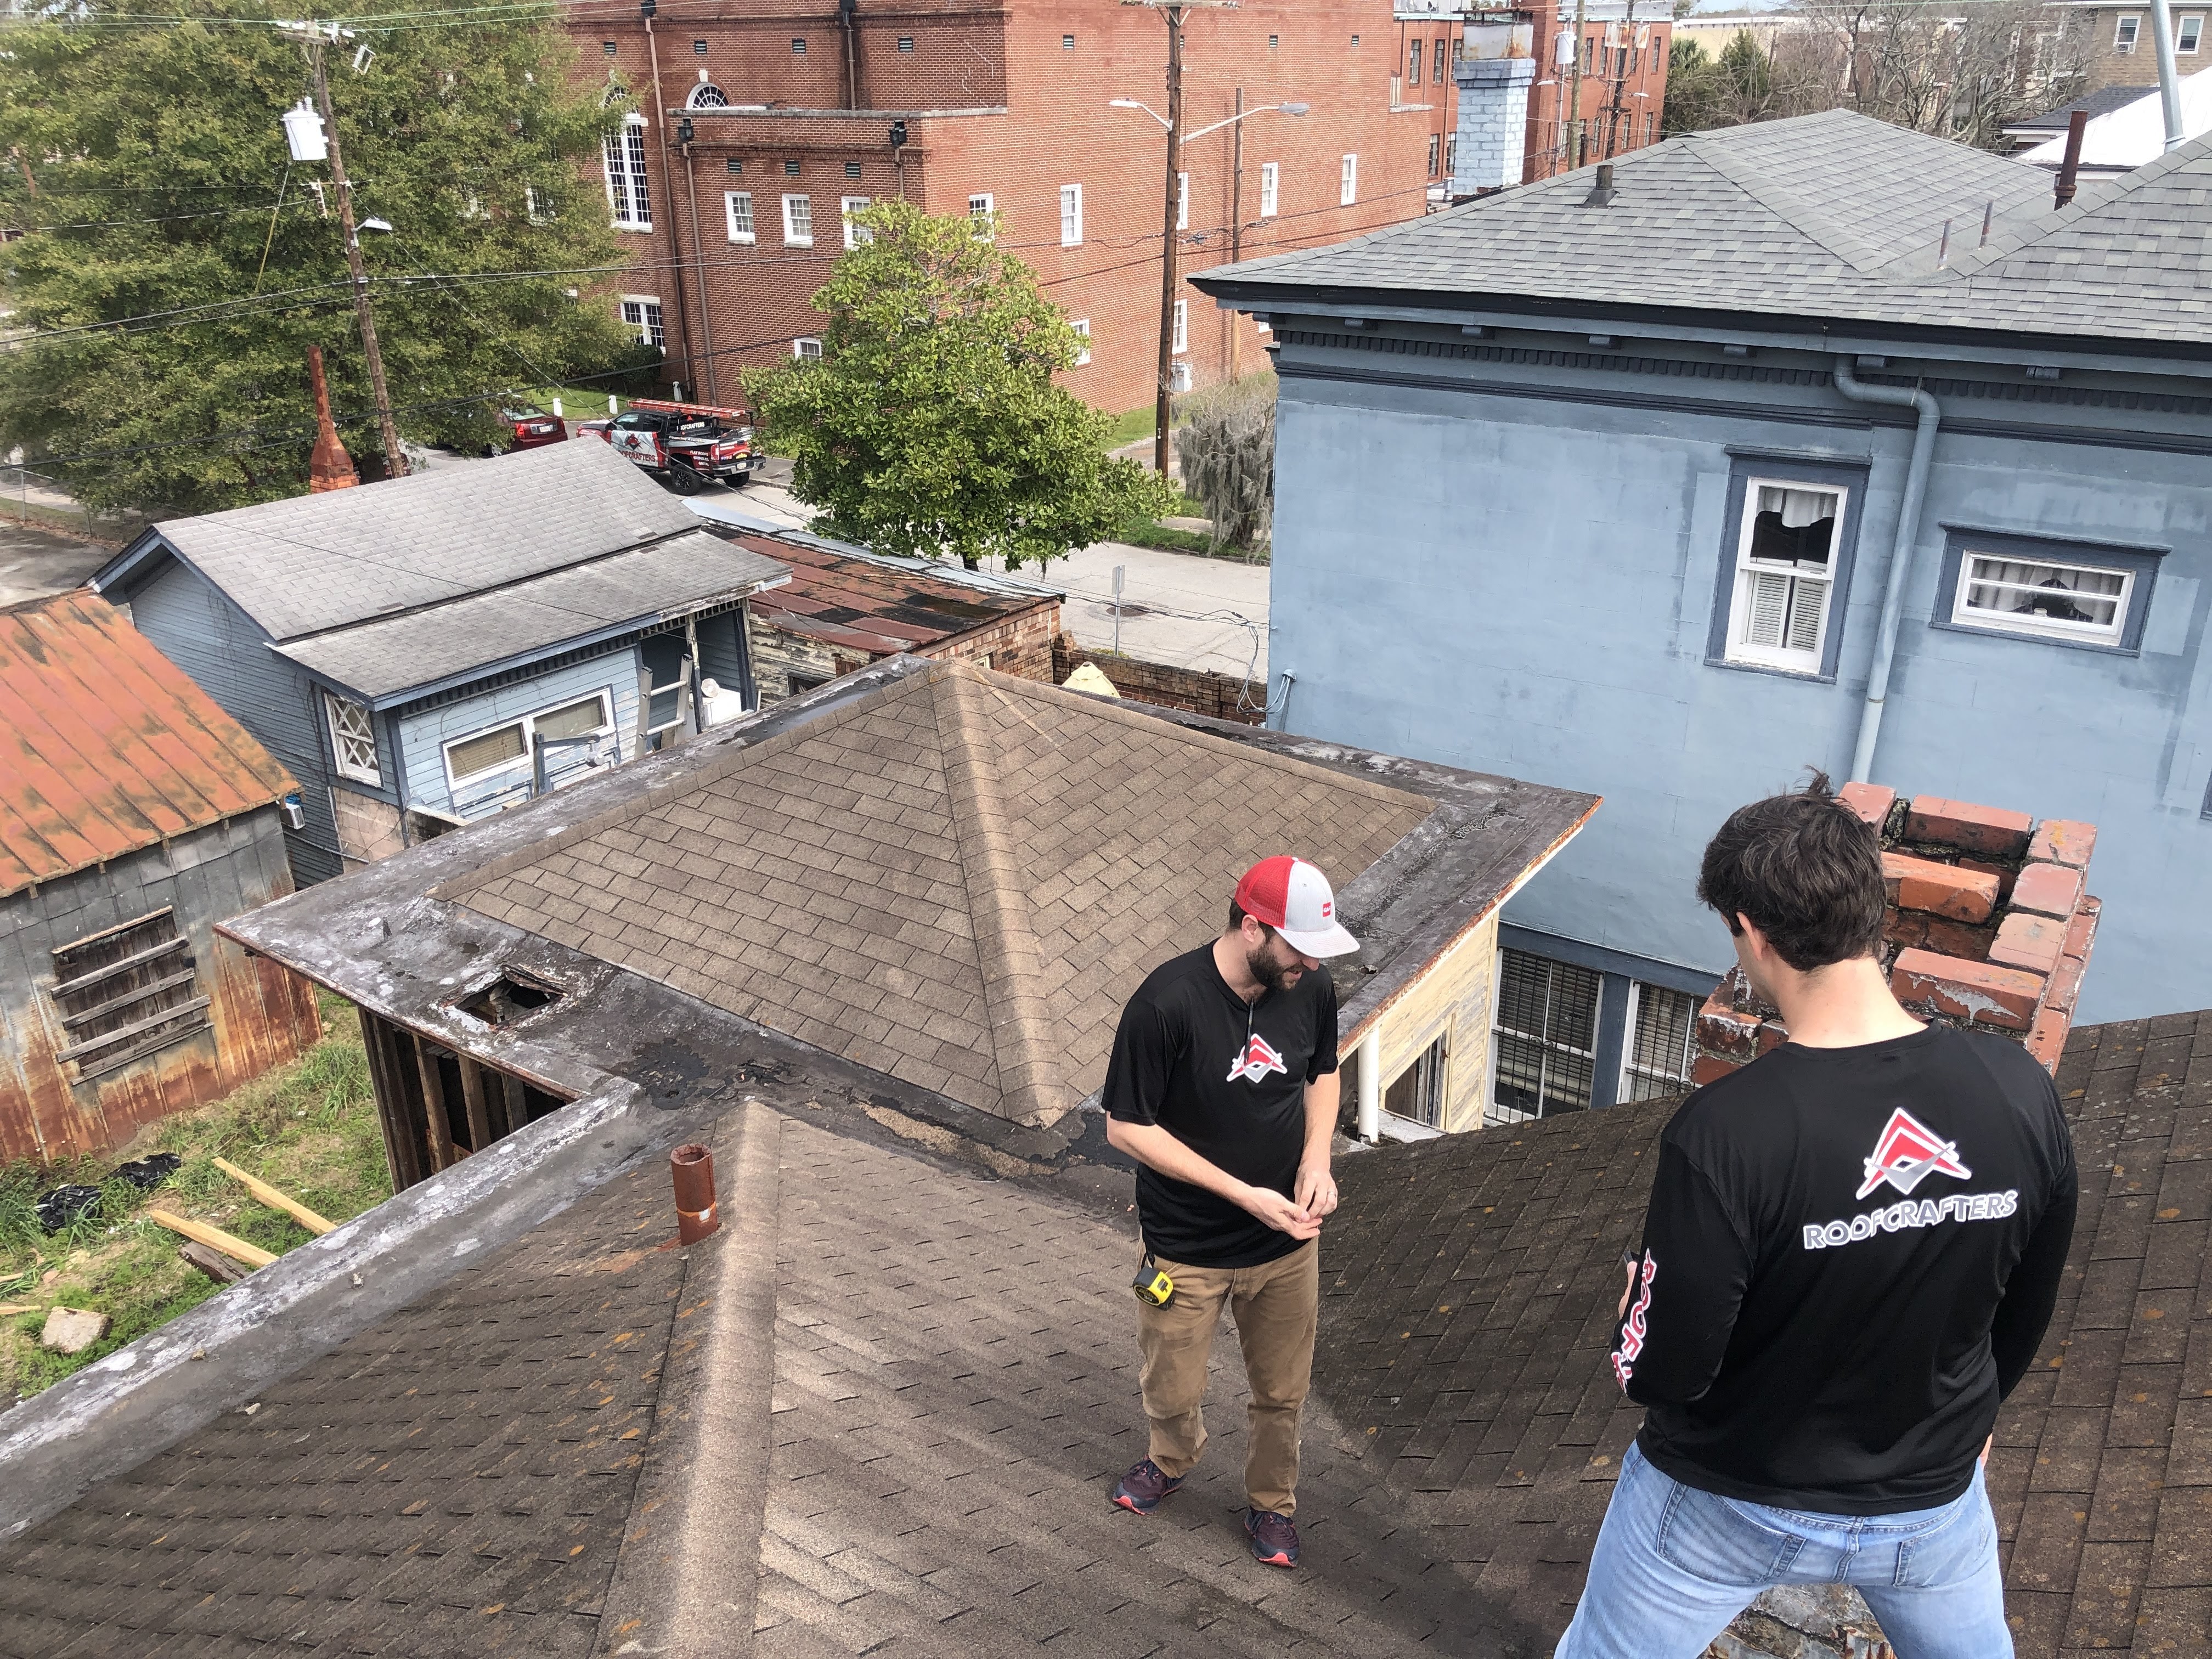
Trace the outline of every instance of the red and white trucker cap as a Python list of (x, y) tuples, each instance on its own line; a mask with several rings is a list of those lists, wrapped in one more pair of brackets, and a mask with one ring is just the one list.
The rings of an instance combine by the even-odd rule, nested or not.
[(1358, 951), (1359, 943), (1338, 922), (1333, 890), (1320, 869), (1305, 860), (1285, 855), (1266, 859), (1248, 870), (1236, 888), (1235, 901), (1248, 915), (1275, 929), (1298, 952), (1318, 959), (1341, 956)]

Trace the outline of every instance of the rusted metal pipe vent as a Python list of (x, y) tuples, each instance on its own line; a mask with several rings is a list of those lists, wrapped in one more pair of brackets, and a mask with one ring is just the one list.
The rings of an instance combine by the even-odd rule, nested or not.
[(678, 1242), (687, 1245), (698, 1243), (718, 1231), (720, 1224), (715, 1194), (712, 1153), (707, 1146), (694, 1143), (678, 1146), (671, 1153), (671, 1166), (678, 1218)]
[(1586, 207), (1607, 207), (1615, 197), (1613, 163), (1606, 162), (1598, 165), (1595, 185), (1581, 204)]

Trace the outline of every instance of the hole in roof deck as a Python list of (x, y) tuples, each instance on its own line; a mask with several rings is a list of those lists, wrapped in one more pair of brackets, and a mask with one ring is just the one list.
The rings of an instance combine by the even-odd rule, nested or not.
[(511, 1024), (562, 1000), (567, 993), (561, 988), (511, 967), (489, 984), (461, 997), (453, 1005), (459, 1011), (490, 1025)]

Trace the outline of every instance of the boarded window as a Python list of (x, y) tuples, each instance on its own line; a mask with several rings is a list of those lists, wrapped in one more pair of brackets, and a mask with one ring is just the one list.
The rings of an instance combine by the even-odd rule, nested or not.
[(210, 1028), (210, 998), (198, 993), (189, 943), (179, 932), (173, 911), (167, 907), (53, 951), (55, 981), (52, 994), (67, 1039), (56, 1058), (76, 1064), (80, 1081), (111, 1073)]

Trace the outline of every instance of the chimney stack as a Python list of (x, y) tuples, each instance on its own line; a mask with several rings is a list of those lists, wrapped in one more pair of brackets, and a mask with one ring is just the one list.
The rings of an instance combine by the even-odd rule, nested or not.
[[(2028, 815), (1924, 795), (1901, 802), (1893, 789), (1851, 782), (1838, 793), (1881, 834), (1888, 903), (1881, 959), (1902, 1006), (1929, 1021), (1996, 1031), (2021, 1042), (2045, 1068), (2055, 1073), (2071, 1023), (2100, 913), (2100, 901), (2086, 893), (2086, 872), (2097, 836), (2094, 825), (2067, 820), (2033, 821)], [(1711, 1082), (1789, 1040), (1776, 1012), (1761, 1004), (1733, 969), (1698, 1012), (1695, 1083)]]
[(311, 460), (310, 494), (355, 487), (360, 480), (336, 430), (328, 393), (320, 347), (312, 346), (307, 349), (308, 374), (317, 410), (318, 434)]

